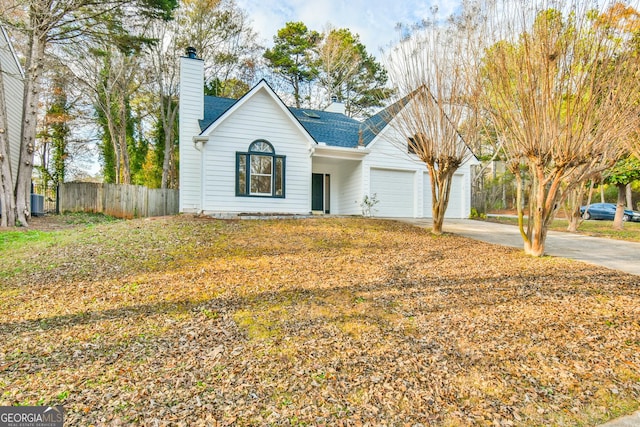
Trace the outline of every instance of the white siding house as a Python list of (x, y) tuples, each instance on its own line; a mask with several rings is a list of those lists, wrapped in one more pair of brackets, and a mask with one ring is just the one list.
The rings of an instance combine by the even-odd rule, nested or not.
[[(239, 100), (204, 96), (203, 63), (191, 52), (190, 56), (181, 58), (180, 133), (180, 212), (214, 215), (264, 214), (320, 214), (361, 215), (363, 198), (375, 196), (379, 202), (373, 207), (372, 215), (383, 217), (431, 217), (431, 199), (428, 173), (423, 163), (396, 142), (402, 140), (386, 122), (382, 112), (362, 123), (343, 114), (338, 103), (323, 111), (287, 107), (264, 80), (260, 82)], [(475, 159), (469, 160), (456, 173), (447, 218), (467, 218), (470, 210), (470, 165)]]
[(9, 143), (9, 153), (12, 174), (14, 185), (17, 177), (20, 148), (20, 138), (22, 122), (22, 105), (24, 86), (24, 74), (8, 36), (4, 28), (0, 26), (0, 70), (3, 78), (8, 124), (7, 135)]

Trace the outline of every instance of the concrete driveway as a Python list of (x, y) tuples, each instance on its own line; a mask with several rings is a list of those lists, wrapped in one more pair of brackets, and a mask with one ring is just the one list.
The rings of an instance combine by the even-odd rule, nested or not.
[[(546, 242), (546, 255), (568, 258), (633, 274), (640, 275), (640, 243), (593, 237), (570, 233), (549, 231)], [(478, 240), (501, 245), (523, 248), (523, 242), (517, 227), (512, 225), (499, 224), (490, 222), (465, 219), (445, 219), (443, 228), (445, 232), (456, 234)], [(415, 225), (430, 228), (432, 224), (430, 219), (404, 218), (400, 221), (408, 222)]]

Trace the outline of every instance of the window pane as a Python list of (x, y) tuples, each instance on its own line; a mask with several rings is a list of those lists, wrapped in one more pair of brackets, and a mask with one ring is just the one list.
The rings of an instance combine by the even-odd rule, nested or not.
[(283, 196), (284, 192), (284, 176), (283, 159), (284, 158), (280, 157), (275, 159), (275, 196)]
[(242, 195), (246, 195), (246, 169), (247, 171), (246, 162), (246, 155), (238, 155), (238, 161), (237, 182), (238, 194)]
[(271, 146), (267, 142), (263, 141), (257, 141), (253, 143), (252, 143), (249, 149), (251, 151), (256, 152), (273, 153), (273, 150)]
[(412, 154), (416, 154), (416, 152), (417, 142), (415, 138), (411, 137), (409, 137), (408, 140), (408, 153)]
[(272, 158), (273, 157), (269, 156), (251, 155), (251, 174), (271, 175), (272, 171)]
[(266, 194), (271, 195), (271, 175), (266, 176), (264, 175), (251, 175), (251, 194)]
[(250, 188), (251, 194), (255, 194), (272, 195), (272, 172), (273, 158), (270, 156), (250, 155), (251, 168), (250, 179), (251, 190)]

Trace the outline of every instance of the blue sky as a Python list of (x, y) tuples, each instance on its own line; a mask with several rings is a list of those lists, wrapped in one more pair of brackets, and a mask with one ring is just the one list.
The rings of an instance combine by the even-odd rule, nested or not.
[(236, 0), (239, 6), (243, 8), (251, 18), (254, 28), (267, 46), (272, 45), (273, 35), (289, 21), (303, 21), (310, 29), (321, 31), (329, 24), (338, 28), (348, 28), (354, 33), (359, 34), (369, 53), (378, 56), (380, 48), (386, 48), (389, 43), (397, 39), (398, 35), (395, 29), (397, 23), (411, 24), (432, 16), (430, 10), (432, 3), (437, 5), (439, 10), (438, 14), (442, 17), (450, 15), (458, 4), (458, 0), (425, 1), (409, 0), (264, 0)]

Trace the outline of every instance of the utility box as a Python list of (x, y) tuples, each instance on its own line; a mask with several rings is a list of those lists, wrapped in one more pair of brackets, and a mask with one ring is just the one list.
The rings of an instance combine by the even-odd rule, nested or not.
[(43, 216), (44, 214), (44, 197), (43, 195), (33, 194), (32, 192), (31, 197), (31, 215), (34, 216)]

